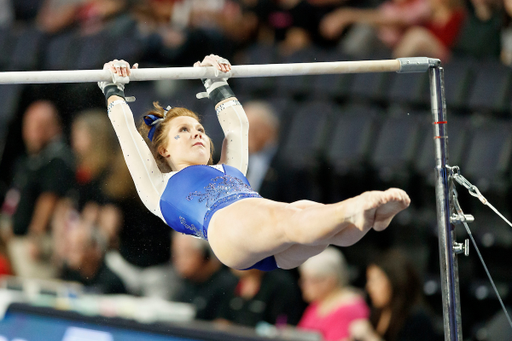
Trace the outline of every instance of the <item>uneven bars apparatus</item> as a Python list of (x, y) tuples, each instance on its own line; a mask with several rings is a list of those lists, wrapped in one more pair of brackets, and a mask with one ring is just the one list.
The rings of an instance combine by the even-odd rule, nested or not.
[[(224, 75), (230, 78), (287, 76), (354, 73), (385, 72), (411, 73), (422, 72), (429, 72), (435, 155), (435, 184), (442, 294), (444, 330), (445, 341), (462, 341), (459, 283), (458, 278), (458, 266), (455, 247), (454, 232), (450, 219), (452, 208), (449, 195), (451, 184), (447, 167), (448, 161), (448, 144), (446, 107), (444, 91), (444, 72), (441, 66), (440, 60), (424, 57), (383, 60), (276, 64), (243, 65), (233, 66), (231, 71)], [(0, 72), (0, 84), (81, 83), (88, 82), (111, 81), (110, 71), (104, 70), (79, 70), (77, 71), (22, 71)], [(135, 69), (131, 71), (130, 81), (144, 81), (170, 79), (187, 79), (218, 78), (216, 71), (211, 67), (172, 67), (166, 68)]]

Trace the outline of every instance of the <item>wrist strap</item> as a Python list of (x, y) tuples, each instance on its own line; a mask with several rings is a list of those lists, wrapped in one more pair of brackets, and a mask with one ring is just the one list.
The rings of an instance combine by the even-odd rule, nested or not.
[(104, 90), (105, 98), (108, 102), (109, 97), (116, 95), (120, 97), (125, 98), (124, 90), (120, 89), (119, 88), (117, 85), (113, 84), (108, 84), (110, 85), (105, 86)]
[(209, 94), (209, 99), (210, 99), (216, 104), (226, 99), (230, 98), (235, 97), (235, 95), (229, 85), (223, 85), (223, 86), (213, 89)]

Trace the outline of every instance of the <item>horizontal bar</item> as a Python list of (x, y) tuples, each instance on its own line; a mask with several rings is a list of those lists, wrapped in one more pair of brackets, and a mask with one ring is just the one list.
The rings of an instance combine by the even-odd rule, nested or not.
[[(245, 65), (235, 65), (226, 76), (230, 78), (257, 77), (268, 77), (302, 75), (337, 74), (348, 73), (383, 72), (400, 72), (401, 64), (397, 59), (390, 60), (325, 62), (305, 63), (271, 64)], [(69, 71), (18, 71), (0, 72), (0, 84), (32, 84), (55, 83), (76, 83), (106, 81), (111, 79), (109, 72), (104, 70), (71, 70)], [(166, 68), (148, 68), (133, 70), (129, 81), (144, 81), (170, 79), (189, 79), (216, 78), (215, 71), (212, 67), (170, 67)]]

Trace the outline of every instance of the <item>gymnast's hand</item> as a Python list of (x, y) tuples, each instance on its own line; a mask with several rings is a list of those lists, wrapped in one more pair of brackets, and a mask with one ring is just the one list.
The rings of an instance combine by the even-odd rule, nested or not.
[[(202, 62), (198, 61), (192, 66), (197, 67), (211, 66), (215, 67), (217, 71), (218, 70), (225, 73), (229, 72), (231, 70), (231, 66), (230, 62), (226, 59), (219, 56), (217, 55), (211, 54), (206, 56), (205, 56)], [(216, 77), (220, 74), (216, 73)]]
[(124, 98), (128, 101), (133, 101), (136, 99), (133, 97), (125, 98), (124, 92), (125, 84), (129, 83), (129, 77), (131, 74), (131, 69), (138, 69), (138, 63), (134, 64), (132, 68), (130, 68), (130, 64), (123, 60), (118, 60), (116, 59), (104, 64), (103, 70), (108, 70), (112, 77), (112, 82), (102, 81), (98, 82), (98, 85), (104, 94), (107, 101), (110, 96), (115, 95)]
[(223, 73), (229, 73), (231, 70), (231, 66), (230, 62), (226, 59), (214, 54), (209, 55), (205, 56), (202, 62), (197, 61), (194, 65), (194, 67), (202, 67), (213, 66), (215, 69), (215, 78), (211, 79), (201, 79), (207, 92), (201, 92), (195, 95), (198, 99), (209, 98), (216, 101), (216, 99), (211, 96), (212, 91), (218, 88), (229, 84), (227, 82), (228, 77), (220, 77), (219, 71)]
[(130, 64), (124, 60), (120, 60), (114, 59), (115, 60), (105, 63), (103, 68), (104, 70), (108, 70), (112, 73), (111, 74), (115, 75), (119, 77), (129, 77), (131, 74), (131, 69), (137, 69), (139, 64), (135, 63), (130, 70)]

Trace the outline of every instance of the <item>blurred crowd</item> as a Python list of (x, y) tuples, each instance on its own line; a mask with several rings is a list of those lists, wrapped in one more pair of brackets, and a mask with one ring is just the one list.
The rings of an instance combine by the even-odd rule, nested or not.
[[(16, 159), (13, 179), (2, 208), (1, 245), (2, 274), (34, 279), (67, 281), (80, 283), (89, 294), (127, 294), (190, 303), (196, 308), (195, 319), (252, 327), (268, 324), (281, 328), (294, 328), (316, 334), (318, 340), (418, 340), (418, 327), (424, 340), (433, 340), (441, 334), (435, 323), (439, 318), (424, 302), (419, 274), (405, 254), (395, 249), (390, 256), (379, 256), (376, 249), (367, 271), (367, 298), (363, 287), (354, 287), (349, 265), (339, 248), (331, 247), (302, 265), (298, 271), (278, 270), (267, 272), (254, 269), (245, 271), (228, 269), (219, 262), (205, 241), (177, 233), (149, 213), (139, 200), (104, 111), (97, 109), (85, 110), (72, 119), (68, 146), (63, 134), (62, 122), (54, 104), (47, 100), (37, 100), (27, 108), (20, 123), (26, 154)], [(251, 178), (255, 187), (263, 191), (266, 180), (261, 174), (271, 174), (271, 160), (275, 154), (279, 121), (269, 104), (262, 101), (251, 101), (245, 106), (251, 126), (250, 135)], [(412, 322), (415, 328), (406, 328)]]
[[(358, 59), (373, 56), (407, 57), (414, 56), (427, 56), (441, 59), (445, 62), (455, 56), (482, 58), (499, 58), (508, 66), (511, 62), (510, 5), (508, 0), (311, 0), (114, 0), (103, 1), (83, 0), (33, 0), (11, 1), (5, 0), (0, 3), (1, 9), (0, 24), (3, 28), (22, 25), (33, 26), (48, 39), (75, 30), (81, 37), (103, 35), (119, 42), (130, 39), (132, 46), (125, 48), (109, 46), (110, 51), (137, 57), (138, 62), (188, 65), (207, 52), (219, 53), (230, 58), (253, 43), (277, 44), (283, 56), (311, 46), (337, 50), (343, 55)], [(56, 66), (58, 60), (41, 60), (39, 66)]]
[[(0, 204), (0, 275), (79, 282), (91, 293), (146, 296), (194, 304), (197, 319), (255, 327), (268, 324), (281, 328), (293, 327), (318, 333), (320, 340), (437, 340), (442, 332), (440, 292), (423, 286), (438, 267), (436, 234), (430, 231), (429, 240), (414, 244), (402, 236), (402, 247), (393, 238), (400, 234), (371, 235), (359, 245), (345, 249), (330, 247), (295, 271), (232, 271), (221, 264), (203, 241), (171, 232), (170, 228), (146, 210), (139, 199), (110, 124), (101, 93), (94, 84), (0, 86)], [(449, 63), (455, 60), (490, 61), (512, 66), (512, 0), (39, 0), (0, 0), (0, 71), (29, 70), (96, 69), (114, 58), (140, 63), (140, 67), (189, 66), (211, 52), (230, 59), (232, 64), (330, 60), (351, 60), (427, 56)], [(265, 78), (232, 83), (235, 93), (240, 93), (250, 123), (248, 180), (266, 198), (287, 202), (307, 198), (326, 201), (345, 199), (356, 191), (374, 188), (375, 181), (367, 182), (361, 164), (349, 173), (347, 164), (333, 166), (345, 183), (329, 182), (333, 195), (320, 194), (318, 184), (334, 179), (320, 172), (318, 164), (313, 162), (315, 172), (296, 165), (309, 165), (308, 148), (315, 149), (315, 130), (325, 116), (324, 105), (302, 106), (300, 83), (286, 84), (289, 93), (262, 99), (254, 89), (268, 89)], [(155, 82), (148, 86), (128, 84), (127, 93), (136, 92), (135, 113), (139, 118), (152, 100), (175, 100), (201, 112), (208, 104), (197, 104), (193, 93), (198, 87), (184, 80), (182, 86), (172, 82)], [(472, 336), (485, 319), (480, 315), (463, 328)], [(427, 260), (418, 261), (417, 245), (432, 248), (426, 254)], [(300, 151), (287, 150), (286, 139), (300, 140)], [(207, 133), (218, 131), (210, 116), (204, 116)], [(303, 120), (300, 107), (315, 109)], [(294, 129), (293, 120), (302, 120), (304, 129)], [(330, 94), (321, 88), (305, 92)], [(331, 89), (341, 86), (333, 81), (326, 86)], [(498, 311), (494, 304), (486, 319)], [(434, 295), (433, 304), (424, 294)], [(335, 127), (337, 121), (326, 124)]]

